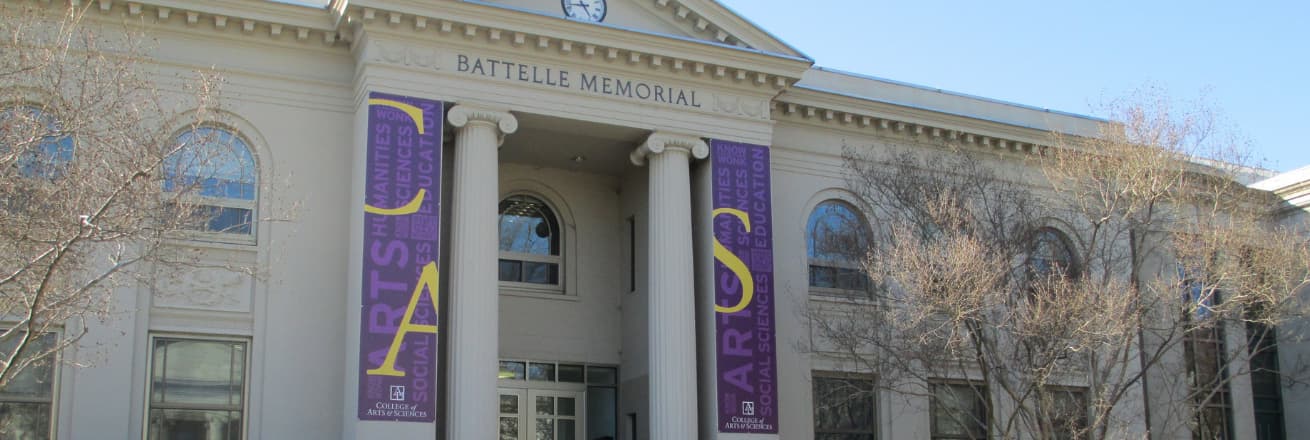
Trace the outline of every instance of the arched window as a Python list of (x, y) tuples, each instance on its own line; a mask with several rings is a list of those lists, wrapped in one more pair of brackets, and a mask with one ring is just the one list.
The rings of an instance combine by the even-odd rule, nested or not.
[(505, 282), (525, 283), (535, 285), (560, 286), (561, 246), (561, 233), (558, 218), (549, 205), (537, 198), (526, 195), (512, 195), (501, 201), (499, 207), (499, 280)]
[(18, 105), (0, 111), (0, 153), (7, 153), (16, 146), (25, 151), (20, 151), (15, 163), (20, 174), (24, 177), (54, 179), (62, 176), (66, 166), (73, 161), (75, 149), (73, 137), (65, 133), (57, 120), (36, 107), (28, 105)]
[(165, 158), (164, 167), (164, 191), (183, 193), (194, 211), (190, 213), (192, 229), (218, 233), (252, 235), (258, 181), (256, 164), (249, 146), (242, 137), (227, 129), (216, 127), (201, 127), (181, 133), (176, 139), (177, 148)]
[(1056, 229), (1044, 226), (1035, 233), (1033, 241), (1033, 247), (1028, 258), (1028, 268), (1034, 279), (1042, 279), (1052, 276), (1073, 277), (1078, 275), (1076, 262), (1067, 237), (1063, 233)]
[(862, 266), (862, 259), (867, 251), (866, 232), (867, 228), (862, 218), (850, 204), (836, 200), (828, 200), (819, 204), (811, 214), (807, 223), (807, 252), (809, 264), (809, 283), (810, 287), (847, 290), (864, 290), (868, 284), (868, 277)]

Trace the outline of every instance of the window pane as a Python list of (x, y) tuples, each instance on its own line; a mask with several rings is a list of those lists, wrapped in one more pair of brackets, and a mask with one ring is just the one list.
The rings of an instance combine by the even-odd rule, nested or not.
[(159, 403), (178, 403), (203, 405), (238, 406), (241, 402), (244, 356), (244, 349), (236, 349), (242, 344), (229, 342), (157, 339), (155, 349), (156, 360), (162, 357), (162, 368), (154, 370), (152, 387), (159, 392), (152, 393)]
[(500, 435), (500, 440), (519, 440), (519, 422), (518, 418), (508, 417), (501, 417), (499, 429)]
[(47, 403), (28, 403), (6, 402), (0, 404), (0, 438), (7, 439), (29, 439), (36, 440), (49, 438), (51, 405)]
[(968, 385), (945, 385), (939, 384), (933, 386), (934, 392), (932, 398), (932, 427), (934, 436), (955, 436), (963, 438), (985, 438), (987, 425), (987, 412), (982, 399), (986, 392), (983, 388), (976, 389)]
[(514, 260), (509, 260), (501, 259), (499, 262), (499, 281), (505, 281), (516, 282), (521, 279), (522, 262)]
[[(39, 398), (48, 400), (51, 396), (55, 368), (54, 359), (48, 358), (38, 362), (32, 363), (17, 374), (0, 392), (0, 396), (19, 396), (27, 398)], [(58, 336), (52, 333), (47, 333), (31, 339), (24, 353), (37, 353), (50, 349), (55, 343)], [(0, 355), (7, 356), (16, 348), (19, 342), (20, 335), (16, 335), (0, 346)]]
[(528, 374), (529, 380), (540, 381), (555, 381), (555, 364), (531, 363), (530, 362)]
[(865, 253), (865, 227), (863, 222), (851, 206), (843, 202), (831, 200), (819, 204), (812, 213), (807, 223), (807, 253), (811, 262), (839, 263), (844, 266), (854, 266)]
[(558, 284), (558, 265), (552, 263), (530, 262), (524, 261), (523, 263), (523, 277), (521, 281), (529, 283), (540, 284)]
[(519, 414), (519, 400), (517, 395), (509, 394), (503, 394), (499, 396), (500, 398), (500, 413), (507, 414)]
[(537, 396), (535, 401), (536, 405), (536, 415), (554, 415), (555, 413), (554, 398), (550, 396)]
[(165, 161), (165, 190), (171, 191), (186, 190), (201, 196), (254, 201), (256, 181), (255, 162), (248, 146), (241, 138), (227, 130), (210, 127), (203, 127), (182, 134), (177, 139), (178, 150), (169, 155)]
[(557, 399), (557, 414), (561, 416), (576, 416), (576, 400), (573, 398), (561, 397)]
[(540, 418), (536, 420), (536, 440), (555, 440), (554, 419), (548, 418)]
[(592, 366), (587, 368), (588, 379), (587, 383), (593, 385), (613, 385), (617, 384), (617, 369), (612, 367), (598, 367)]
[(252, 209), (210, 206), (198, 206), (197, 215), (208, 219), (206, 230), (210, 231), (228, 233), (249, 234), (252, 230)]
[(579, 383), (584, 383), (584, 368), (582, 365), (560, 364), (558, 367), (558, 381), (562, 382)]
[(867, 276), (863, 270), (844, 268), (838, 268), (837, 273), (836, 288), (851, 290), (864, 290), (867, 286)]
[(562, 420), (558, 420), (558, 440), (574, 440), (576, 437), (576, 422), (573, 420)]
[(501, 379), (505, 379), (522, 380), (526, 378), (526, 366), (524, 362), (502, 361), (500, 363), (500, 372), (498, 377)]
[(866, 379), (815, 376), (813, 380), (814, 420), (816, 434), (861, 433), (874, 433), (876, 427), (875, 394), (872, 382)]
[(1073, 274), (1073, 254), (1068, 245), (1068, 241), (1062, 233), (1054, 229), (1044, 227), (1035, 234), (1033, 245), (1028, 261), (1029, 269), (1035, 277), (1044, 278), (1053, 275), (1065, 276)]
[(812, 287), (833, 288), (837, 288), (836, 273), (836, 268), (811, 264), (809, 274), (809, 285)]
[(0, 111), (0, 134), (9, 133), (0, 139), (0, 153), (8, 153), (12, 145), (4, 145), (8, 139), (41, 139), (34, 144), (24, 143), (22, 148), (27, 149), (18, 156), (16, 164), (22, 177), (54, 179), (62, 176), (74, 157), (75, 147), (73, 138), (62, 132), (63, 129), (55, 118), (35, 107), (21, 106)]
[(161, 409), (152, 409), (150, 416), (149, 438), (164, 440), (240, 440), (242, 428), (241, 412), (235, 411)]
[(542, 255), (560, 255), (559, 245), (560, 237), (558, 222), (552, 210), (541, 200), (528, 196), (518, 195), (503, 199), (500, 204), (499, 235), (499, 250), (507, 252)]
[(595, 439), (605, 437), (617, 438), (617, 389), (609, 387), (596, 387), (588, 387), (586, 402), (587, 410), (586, 416), (587, 430), (587, 439)]

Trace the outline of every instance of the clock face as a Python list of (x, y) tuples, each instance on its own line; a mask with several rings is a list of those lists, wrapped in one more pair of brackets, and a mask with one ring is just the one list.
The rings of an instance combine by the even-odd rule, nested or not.
[(561, 0), (562, 5), (565, 16), (572, 19), (584, 21), (597, 22), (603, 21), (607, 12), (606, 0)]

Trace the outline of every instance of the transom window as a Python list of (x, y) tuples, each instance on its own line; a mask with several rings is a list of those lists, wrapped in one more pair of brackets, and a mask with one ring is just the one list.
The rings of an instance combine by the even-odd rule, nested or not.
[(253, 233), (257, 186), (258, 182), (256, 164), (248, 144), (242, 137), (227, 129), (216, 127), (200, 127), (183, 133), (176, 138), (178, 148), (164, 160), (164, 191), (185, 193), (187, 203), (192, 210), (187, 216), (189, 229), (216, 233), (249, 235)]
[(66, 133), (55, 118), (33, 106), (21, 105), (0, 111), (0, 153), (8, 153), (14, 148), (20, 149), (14, 163), (20, 175), (29, 178), (55, 179), (62, 176), (74, 157), (75, 146), (73, 137)]
[(543, 286), (560, 286), (561, 246), (561, 234), (558, 217), (550, 207), (540, 199), (526, 195), (513, 195), (501, 201), (499, 207), (499, 280), (503, 282), (521, 283)]
[(809, 286), (819, 288), (849, 290), (865, 290), (868, 285), (868, 276), (862, 266), (862, 261), (867, 251), (866, 226), (862, 218), (850, 204), (836, 200), (828, 200), (819, 204), (811, 214), (807, 223), (807, 252), (809, 264)]
[(215, 440), (239, 440), (243, 438), (247, 350), (245, 341), (221, 340), (206, 340), (157, 337), (153, 339), (150, 380), (148, 440), (200, 439)]
[(824, 373), (816, 372), (813, 377), (814, 421), (815, 440), (874, 440), (876, 436), (877, 421), (875, 388), (872, 379), (864, 376), (835, 373)]

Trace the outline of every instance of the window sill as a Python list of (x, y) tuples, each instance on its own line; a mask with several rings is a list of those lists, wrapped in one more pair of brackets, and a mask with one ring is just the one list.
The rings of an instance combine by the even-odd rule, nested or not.
[(831, 288), (813, 287), (809, 287), (809, 295), (811, 300), (816, 301), (832, 303), (870, 305), (877, 305), (878, 301), (869, 297), (869, 293), (861, 290), (850, 290)]
[(198, 246), (237, 249), (249, 249), (257, 246), (257, 240), (254, 234), (243, 234), (197, 231), (179, 231), (175, 233), (168, 234), (168, 240), (174, 244), (188, 244)]
[(567, 294), (562, 286), (539, 286), (521, 283), (501, 282), (499, 286), (501, 295), (560, 301), (577, 302), (581, 300), (576, 296)]

